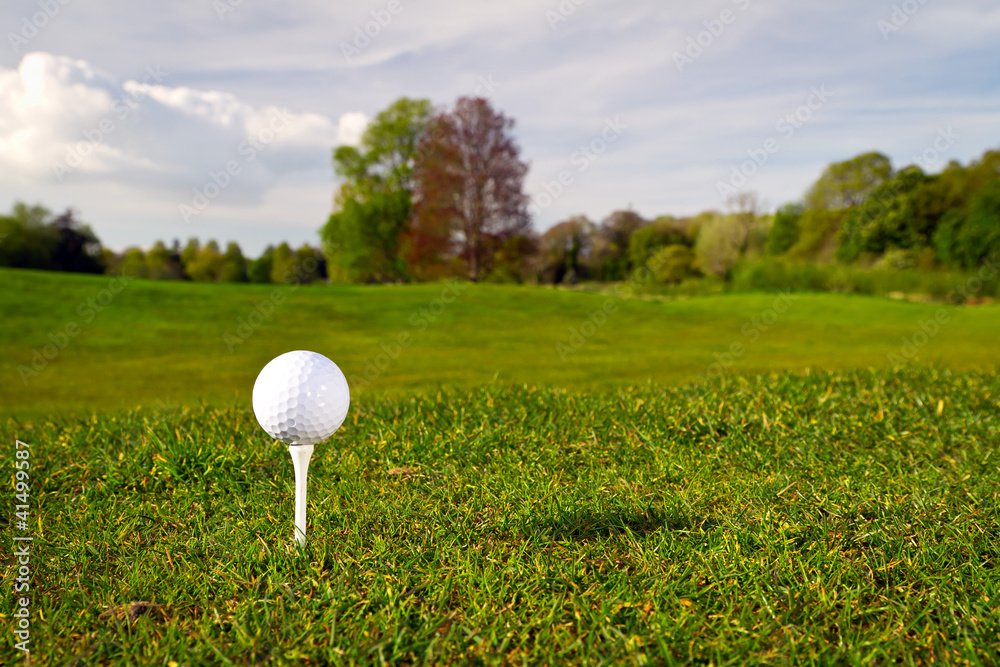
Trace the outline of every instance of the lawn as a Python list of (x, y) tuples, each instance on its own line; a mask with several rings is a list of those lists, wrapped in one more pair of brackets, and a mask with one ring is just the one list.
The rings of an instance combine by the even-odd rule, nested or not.
[[(996, 458), (1000, 437), (1000, 308), (943, 306), (831, 294), (797, 294), (783, 304), (775, 294), (730, 294), (679, 301), (627, 299), (549, 288), (446, 284), (370, 287), (208, 285), (136, 281), (116, 286), (105, 278), (0, 269), (1, 435), (12, 460), (29, 461), (26, 498), (14, 500), (2, 520), (7, 533), (30, 541), (30, 627), (33, 664), (225, 665), (230, 664), (997, 664), (1000, 659), (1000, 464)], [(288, 449), (265, 436), (248, 407), (254, 376), (270, 358), (293, 348), (321, 351), (339, 363), (352, 383), (352, 407), (343, 428), (316, 449), (310, 469), (309, 542), (301, 553), (292, 546), (293, 478)], [(13, 631), (19, 540), (2, 557), (5, 589), (0, 612)], [(20, 657), (9, 631), (0, 664)], [(918, 362), (893, 368), (889, 357)]]
[(83, 414), (94, 409), (183, 406), (205, 402), (215, 405), (247, 405), (255, 374), (274, 356), (293, 349), (310, 349), (326, 354), (345, 370), (355, 396), (435, 391), (440, 387), (474, 388), (493, 381), (508, 386), (541, 385), (585, 390), (652, 383), (666, 386), (692, 381), (719, 371), (758, 373), (782, 370), (876, 368), (891, 367), (889, 355), (945, 368), (995, 370), (1000, 362), (1000, 307), (955, 307), (834, 294), (793, 294), (784, 303), (774, 294), (730, 294), (675, 301), (628, 299), (550, 288), (455, 284), (392, 286), (248, 286), (135, 280), (122, 286), (102, 277), (0, 269), (0, 376), (0, 415), (39, 416), (70, 410)]
[[(3, 429), (31, 444), (31, 518), (25, 535), (33, 535), (33, 643), (37, 664), (316, 664), (520, 663), (607, 664), (996, 664), (1000, 656), (1000, 522), (998, 514), (1000, 380), (993, 374), (912, 369), (905, 371), (791, 374), (729, 378), (695, 385), (574, 392), (552, 389), (488, 387), (395, 399), (362, 398), (334, 439), (318, 445), (311, 469), (309, 544), (301, 555), (292, 549), (292, 474), (287, 450), (266, 438), (246, 407), (132, 411), (80, 419), (57, 418)], [(5, 555), (5, 585), (12, 586), (12, 557)], [(5, 595), (1, 607), (9, 619), (13, 596)]]

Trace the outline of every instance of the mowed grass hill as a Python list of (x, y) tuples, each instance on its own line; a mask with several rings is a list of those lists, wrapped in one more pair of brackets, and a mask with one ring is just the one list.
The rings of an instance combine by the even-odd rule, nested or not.
[(333, 358), (348, 376), (354, 395), (428, 391), (443, 387), (467, 388), (489, 383), (587, 388), (644, 384), (678, 384), (721, 373), (885, 368), (904, 360), (956, 369), (995, 370), (1000, 360), (1000, 308), (908, 303), (882, 298), (832, 294), (732, 294), (668, 301), (549, 288), (470, 284), (460, 282), (391, 286), (298, 286), (210, 284), (113, 279), (109, 277), (0, 269), (0, 373), (0, 408), (6, 416), (157, 406), (248, 403), (255, 374), (274, 356), (293, 349), (312, 349)]

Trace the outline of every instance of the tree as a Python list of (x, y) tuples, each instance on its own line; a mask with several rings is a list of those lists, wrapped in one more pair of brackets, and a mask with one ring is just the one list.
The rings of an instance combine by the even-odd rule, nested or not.
[(690, 245), (690, 241), (680, 229), (676, 219), (665, 216), (655, 220), (651, 223), (634, 231), (629, 237), (628, 248), (629, 262), (633, 269), (646, 265), (661, 248), (671, 245)]
[(761, 206), (757, 192), (751, 191), (741, 191), (729, 197), (726, 203), (731, 213), (732, 219), (733, 240), (740, 256), (745, 255), (749, 249), (753, 235), (758, 226), (758, 216)]
[(234, 242), (229, 242), (221, 263), (218, 278), (220, 282), (248, 282), (247, 269), (247, 263), (238, 244)]
[(859, 205), (872, 190), (893, 177), (893, 171), (889, 157), (877, 152), (869, 152), (842, 162), (830, 164), (807, 193), (805, 199), (806, 207), (812, 209), (833, 209), (846, 208)]
[(273, 245), (268, 245), (259, 258), (249, 261), (248, 272), (248, 278), (251, 283), (270, 283), (271, 279), (273, 260), (275, 249)]
[(599, 266), (600, 278), (607, 281), (625, 280), (629, 271), (629, 245), (632, 234), (649, 223), (638, 214), (630, 209), (615, 211), (601, 222), (598, 231), (594, 249), (595, 260)]
[(149, 273), (145, 255), (141, 249), (137, 247), (130, 247), (124, 252), (119, 269), (121, 275), (136, 278), (149, 278)]
[(377, 281), (384, 282), (400, 280), (407, 275), (406, 264), (401, 253), (401, 236), (406, 227), (412, 212), (411, 194), (403, 190), (389, 192), (377, 192), (363, 200), (352, 197), (345, 197), (337, 211), (331, 215), (321, 234), (328, 256), (336, 267), (337, 278), (353, 282)]
[(531, 279), (532, 269), (532, 262), (538, 253), (538, 239), (536, 235), (528, 233), (523, 235), (518, 235), (505, 239), (493, 253), (492, 269), (486, 277), (486, 281), (500, 283), (523, 283)]
[(79, 223), (74, 217), (72, 210), (67, 209), (63, 214), (55, 218), (49, 225), (55, 237), (55, 242), (52, 251), (52, 260), (56, 270), (91, 273), (102, 273), (104, 269), (101, 260), (101, 243), (89, 226)]
[(46, 230), (45, 223), (51, 216), (51, 212), (38, 205), (30, 207), (18, 201), (9, 216), (0, 217), (0, 234), (3, 238), (0, 248), (0, 266), (53, 270), (51, 254), (52, 245), (50, 236)]
[(768, 235), (766, 249), (767, 253), (771, 255), (781, 255), (788, 251), (798, 241), (800, 234), (799, 222), (804, 212), (804, 206), (799, 203), (790, 203), (784, 205), (776, 212)]
[(295, 254), (287, 242), (282, 242), (274, 251), (272, 258), (272, 265), (270, 281), (277, 284), (291, 284), (297, 281), (295, 269)]
[(185, 268), (187, 274), (192, 280), (202, 282), (215, 282), (219, 281), (223, 263), (223, 256), (216, 241), (211, 239), (205, 246), (200, 248), (194, 258)]
[(173, 252), (167, 248), (163, 241), (158, 240), (146, 254), (145, 259), (147, 276), (152, 279), (169, 280), (183, 279), (183, 270), (178, 259), (176, 259)]
[(335, 209), (320, 233), (333, 275), (339, 279), (354, 281), (395, 281), (408, 277), (402, 255), (402, 236), (407, 231), (412, 212), (413, 177), (419, 142), (433, 111), (429, 100), (415, 100), (403, 97), (379, 113), (363, 134), (359, 147), (341, 146), (334, 151), (335, 171), (344, 181), (335, 200)]
[(190, 277), (190, 275), (188, 267), (192, 265), (196, 258), (201, 248), (199, 239), (195, 237), (190, 237), (181, 253), (181, 262), (186, 276)]
[(585, 216), (579, 215), (559, 223), (548, 229), (539, 240), (540, 279), (555, 284), (574, 281), (581, 277), (586, 277), (588, 261), (592, 252), (597, 226)]
[(997, 178), (982, 188), (971, 201), (967, 215), (963, 215), (959, 210), (954, 209), (947, 214), (935, 233), (934, 242), (941, 259), (950, 264), (969, 270), (975, 269), (987, 258), (1000, 259), (1000, 178)]
[(702, 222), (695, 247), (696, 263), (703, 273), (715, 275), (719, 277), (726, 277), (739, 260), (739, 252), (737, 223), (732, 216), (723, 216), (714, 212), (711, 217)]
[(861, 205), (850, 210), (839, 233), (838, 240), (839, 245), (836, 255), (839, 260), (847, 262), (856, 260), (863, 254), (878, 255), (890, 248), (907, 249), (926, 245), (930, 240), (924, 231), (913, 225), (919, 218), (915, 211), (910, 193), (926, 181), (927, 177), (919, 167), (911, 166), (900, 171), (892, 179), (881, 184), (872, 190)]
[[(476, 280), (490, 271), (489, 256), (485, 251), (487, 236), (503, 241), (528, 231), (531, 222), (527, 210), (528, 198), (522, 188), (529, 165), (519, 159), (519, 149), (510, 134), (515, 122), (493, 109), (487, 98), (461, 97), (453, 110), (437, 114), (432, 121), (432, 127), (421, 142), (415, 170), (415, 224), (418, 232), (429, 230), (437, 234), (446, 229), (459, 245), (469, 279)], [(440, 220), (444, 225), (444, 230), (437, 227)]]
[(294, 252), (294, 264), (292, 268), (294, 277), (292, 282), (307, 284), (314, 282), (326, 276), (326, 268), (322, 252), (308, 244), (304, 244)]
[(102, 273), (105, 268), (104, 254), (99, 240), (90, 228), (76, 220), (72, 211), (68, 211), (54, 218), (49, 210), (39, 205), (31, 206), (17, 202), (9, 216), (0, 217), (0, 265), (24, 268), (93, 273)]
[(649, 261), (655, 279), (659, 282), (669, 284), (675, 284), (680, 282), (686, 277), (692, 274), (695, 260), (694, 251), (686, 245), (672, 244), (659, 249)]
[(805, 209), (797, 222), (798, 236), (795, 242), (784, 254), (789, 258), (804, 261), (831, 262), (838, 249), (838, 236), (845, 218), (855, 209)]

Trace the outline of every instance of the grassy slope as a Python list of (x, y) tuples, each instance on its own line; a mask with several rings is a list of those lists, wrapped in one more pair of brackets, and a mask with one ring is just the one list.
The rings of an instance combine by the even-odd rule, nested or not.
[[(273, 356), (292, 349), (313, 349), (329, 355), (351, 376), (360, 375), (398, 333), (410, 333), (414, 342), (368, 387), (353, 382), (354, 394), (432, 390), (440, 386), (470, 387), (490, 381), (587, 388), (653, 382), (670, 384), (694, 379), (736, 341), (748, 346), (733, 368), (745, 372), (814, 368), (887, 367), (887, 353), (900, 351), (901, 338), (918, 332), (918, 322), (933, 316), (939, 307), (833, 294), (798, 295), (792, 307), (753, 344), (741, 332), (743, 325), (772, 307), (773, 294), (726, 295), (682, 301), (618, 300), (619, 309), (579, 351), (562, 360), (555, 350), (607, 297), (545, 288), (474, 285), (467, 289), (421, 332), (410, 320), (442, 293), (443, 285), (388, 287), (282, 287), (134, 281), (88, 323), (86, 299), (98, 297), (108, 278), (1, 269), (0, 274), (0, 377), (0, 414), (34, 416), (69, 409), (188, 405), (203, 400), (218, 404), (246, 403), (257, 371)], [(952, 320), (918, 353), (919, 361), (955, 368), (995, 369), (1000, 359), (995, 333), (1000, 329), (1000, 307), (948, 308)], [(82, 328), (55, 360), (25, 385), (16, 371), (71, 321)], [(223, 337), (277, 288), (285, 298), (268, 319), (231, 353)]]
[[(678, 663), (747, 664), (996, 664), (1000, 656), (1000, 470), (997, 459), (1000, 382), (995, 374), (906, 371), (895, 373), (758, 377), (664, 389), (650, 387), (595, 393), (497, 387), (403, 399), (361, 398), (341, 433), (318, 447), (311, 470), (311, 539), (304, 558), (291, 552), (292, 475), (286, 450), (265, 438), (246, 407), (158, 412), (151, 410), (17, 427), (16, 435), (32, 443), (35, 661), (39, 664), (192, 664), (422, 664), (426, 662), (508, 664)], [(108, 615), (138, 600), (161, 605), (130, 622)], [(15, 572), (9, 550), (1, 558), (7, 591)], [(14, 649), (5, 641), (0, 662), (13, 661)], [(5, 443), (15, 436), (10, 422), (0, 428)], [(12, 595), (4, 595), (0, 611), (10, 614)]]

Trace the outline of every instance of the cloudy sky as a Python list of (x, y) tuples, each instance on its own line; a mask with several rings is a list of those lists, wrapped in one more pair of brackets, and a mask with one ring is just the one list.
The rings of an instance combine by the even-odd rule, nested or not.
[(330, 157), (335, 144), (356, 141), (367, 120), (400, 96), (425, 97), (442, 106), (463, 95), (483, 95), (516, 121), (515, 135), (531, 168), (527, 182), (539, 230), (580, 212), (596, 220), (629, 205), (646, 217), (721, 208), (722, 185), (757, 191), (770, 207), (798, 198), (828, 163), (874, 149), (888, 154), (898, 168), (919, 158), (930, 172), (954, 159), (965, 162), (1000, 144), (1000, 5), (994, 0), (701, 0), (465, 0), (365, 0), (345, 4), (310, 0), (180, 0), (134, 3), (99, 0), (6, 0), (0, 8), (0, 210), (18, 201), (39, 202), (56, 211), (72, 206), (113, 249), (191, 236), (237, 241), (253, 256), (271, 241), (316, 242), (336, 188)]

